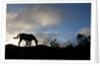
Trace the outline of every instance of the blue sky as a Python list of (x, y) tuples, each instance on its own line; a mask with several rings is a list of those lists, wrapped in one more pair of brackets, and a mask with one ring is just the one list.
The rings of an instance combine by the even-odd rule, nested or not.
[[(56, 38), (62, 42), (66, 41), (67, 40), (71, 40), (75, 39), (75, 38), (79, 32), (85, 34), (85, 35), (90, 32), (87, 30), (90, 29), (91, 25), (91, 4), (89, 3), (67, 3), (69, 4), (65, 3), (67, 4), (8, 4), (7, 7), (7, 14), (16, 14), (18, 14), (16, 15), (20, 17), (16, 17), (13, 19), (8, 19), (8, 24), (12, 25), (18, 23), (20, 23), (16, 21), (20, 21), (21, 22), (20, 20), (22, 19), (23, 20), (22, 23), (24, 23), (25, 19), (27, 21), (33, 20), (36, 25), (37, 23), (35, 22), (42, 23), (37, 25), (41, 27), (39, 29), (39, 27), (35, 29), (29, 28), (29, 29), (22, 27), (19, 26), (14, 28), (8, 25), (8, 29), (7, 27), (8, 32), (6, 33), (10, 33), (12, 32), (12, 34), (17, 31), (17, 32), (20, 31), (18, 32), (27, 31), (25, 32), (30, 31), (30, 32), (32, 31), (36, 33), (38, 33), (39, 30), (39, 33), (56, 33), (60, 35), (60, 36), (53, 37)], [(27, 12), (31, 12), (34, 16), (34, 11), (35, 13), (35, 15), (39, 14), (39, 17), (35, 17), (38, 19), (36, 20), (31, 14), (32, 19), (30, 18), (29, 17), (30, 17), (30, 13), (27, 13)], [(8, 31), (13, 29), (11, 28), (15, 29), (12, 31)], [(38, 12), (35, 12), (37, 8)], [(44, 17), (42, 16), (46, 16), (46, 20)], [(26, 16), (28, 15), (28, 19)], [(32, 23), (31, 25), (33, 24), (31, 21), (30, 23)], [(26, 13), (28, 14), (26, 15), (25, 15)], [(26, 19), (23, 18), (25, 17)], [(52, 34), (47, 34), (50, 35)], [(42, 15), (41, 13), (42, 11)], [(12, 16), (14, 15), (10, 15)], [(14, 20), (15, 22), (13, 22)], [(20, 27), (19, 29), (18, 27)], [(30, 10), (32, 11), (29, 11)], [(26, 22), (25, 23), (26, 25)], [(53, 23), (54, 22), (56, 23)], [(40, 29), (41, 28), (43, 29)]]

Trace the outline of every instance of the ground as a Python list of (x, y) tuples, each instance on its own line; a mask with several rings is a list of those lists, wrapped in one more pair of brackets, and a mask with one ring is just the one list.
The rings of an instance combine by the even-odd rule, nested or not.
[(74, 47), (60, 48), (55, 48), (42, 45), (40, 45), (32, 47), (21, 47), (15, 46), (11, 44), (7, 45), (6, 44), (5, 53), (5, 59), (51, 59), (52, 61), (52, 59), (56, 60), (60, 59), (58, 60), (90, 60), (90, 51), (89, 47), (85, 47), (81, 46)]

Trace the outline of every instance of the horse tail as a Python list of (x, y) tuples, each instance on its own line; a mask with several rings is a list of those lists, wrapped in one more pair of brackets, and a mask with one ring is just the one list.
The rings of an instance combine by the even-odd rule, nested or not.
[(13, 37), (14, 39), (18, 39), (19, 35), (18, 33), (17, 37)]

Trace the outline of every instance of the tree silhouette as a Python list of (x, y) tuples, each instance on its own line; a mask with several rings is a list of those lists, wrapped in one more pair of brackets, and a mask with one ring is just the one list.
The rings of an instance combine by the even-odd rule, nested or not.
[(84, 45), (90, 42), (90, 36), (86, 36), (81, 34), (78, 34), (77, 37), (78, 44)]
[(60, 46), (58, 42), (57, 43), (57, 39), (53, 39), (55, 40), (51, 40), (50, 43), (51, 47), (59, 48)]
[(59, 41), (58, 43), (57, 39), (51, 40), (53, 39), (49, 39), (46, 41), (44, 41), (45, 46), (47, 44), (49, 44), (51, 47), (58, 48), (60, 47)]

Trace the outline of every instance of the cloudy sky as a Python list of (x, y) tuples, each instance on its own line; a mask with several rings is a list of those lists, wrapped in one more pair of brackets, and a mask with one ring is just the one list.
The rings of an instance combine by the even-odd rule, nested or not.
[(42, 43), (48, 39), (53, 39), (57, 38), (58, 41), (65, 45), (66, 45), (70, 42), (72, 42), (72, 43), (76, 41), (77, 40), (75, 40), (78, 33), (80, 33), (86, 35), (90, 35), (91, 19), (91, 4), (89, 3), (77, 3), (73, 4), (71, 3), (68, 3), (64, 4), (7, 4), (6, 27), (6, 44), (11, 43), (17, 45), (18, 45), (18, 40), (12, 38), (18, 35), (16, 34), (23, 33), (29, 33), (34, 34), (37, 38), (39, 42), (39, 44), (44, 44)]

